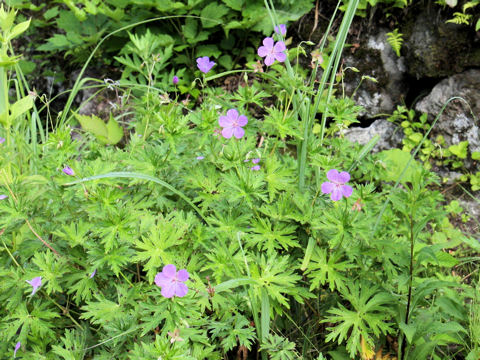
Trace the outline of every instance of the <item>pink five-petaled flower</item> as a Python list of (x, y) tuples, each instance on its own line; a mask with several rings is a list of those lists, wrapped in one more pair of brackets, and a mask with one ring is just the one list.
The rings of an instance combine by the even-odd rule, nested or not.
[(248, 118), (244, 115), (240, 115), (236, 109), (231, 109), (227, 111), (226, 116), (220, 116), (218, 121), (220, 126), (223, 128), (221, 132), (223, 137), (228, 139), (232, 137), (232, 135), (239, 139), (244, 136), (245, 131), (242, 127), (248, 123)]
[(174, 296), (181, 297), (186, 295), (188, 291), (188, 287), (183, 283), (189, 279), (189, 274), (186, 269), (182, 269), (177, 272), (175, 265), (171, 264), (167, 264), (163, 269), (161, 273), (157, 273), (154, 280), (156, 285), (162, 288), (160, 294), (166, 298), (170, 298)]
[(274, 29), (275, 33), (280, 34), (284, 37), (285, 37), (287, 32), (286, 25), (284, 24), (279, 24), (279, 26), (274, 26)]
[(321, 189), (324, 194), (331, 194), (331, 200), (336, 201), (341, 200), (343, 195), (346, 199), (352, 194), (353, 190), (351, 186), (345, 185), (350, 179), (350, 174), (344, 171), (339, 173), (335, 168), (327, 172), (327, 177), (330, 182), (322, 182)]
[(20, 341), (16, 343), (14, 351), (14, 359), (16, 356), (16, 354), (18, 350), (19, 350), (21, 346), (21, 342)]
[(36, 277), (31, 280), (26, 280), (26, 282), (30, 284), (32, 287), (33, 288), (32, 291), (31, 295), (33, 296), (41, 285), (42, 283), (42, 277)]
[(263, 40), (263, 45), (258, 48), (257, 54), (261, 57), (265, 57), (265, 65), (269, 66), (273, 64), (275, 60), (283, 63), (286, 59), (286, 54), (283, 52), (287, 49), (283, 41), (279, 41), (275, 43), (272, 37), (268, 37)]
[(73, 169), (68, 166), (65, 166), (62, 170), (64, 173), (70, 176), (74, 176), (75, 174)]
[(200, 57), (196, 59), (198, 69), (204, 73), (207, 74), (216, 63), (212, 61), (210, 61), (209, 57), (205, 56), (204, 57)]

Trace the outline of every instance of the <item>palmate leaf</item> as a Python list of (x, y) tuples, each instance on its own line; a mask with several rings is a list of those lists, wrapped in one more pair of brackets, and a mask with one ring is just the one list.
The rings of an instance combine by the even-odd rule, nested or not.
[(253, 235), (252, 236), (253, 243), (257, 245), (261, 249), (266, 249), (268, 253), (273, 253), (277, 249), (283, 249), (287, 250), (292, 247), (300, 247), (295, 232), (297, 228), (297, 225), (278, 222), (271, 223), (268, 218), (257, 218), (252, 224)]
[(91, 301), (82, 307), (83, 312), (80, 318), (85, 319), (89, 319), (92, 324), (105, 324), (116, 319), (121, 318), (126, 316), (125, 309), (119, 304), (111, 301), (107, 299), (102, 295), (95, 295), (96, 301)]
[(53, 319), (61, 316), (57, 311), (53, 311), (46, 302), (43, 303), (37, 299), (32, 306), (33, 310), (29, 311), (26, 303), (21, 303), (10, 315), (5, 318), (5, 321), (2, 325), (2, 332), (4, 332), (9, 339), (14, 338), (19, 328), (22, 328), (19, 337), (17, 338), (24, 339), (28, 336), (26, 335), (41, 338), (46, 338), (55, 339), (55, 332), (51, 329), (56, 326), (52, 320)]
[(350, 303), (352, 308), (351, 310), (340, 304), (335, 308), (328, 311), (331, 315), (321, 322), (335, 323), (335, 326), (327, 328), (330, 332), (325, 339), (328, 341), (333, 341), (337, 340), (339, 344), (346, 341), (349, 354), (353, 358), (357, 352), (361, 352), (361, 336), (371, 345), (373, 345), (371, 335), (377, 337), (381, 334), (386, 334), (393, 331), (392, 324), (388, 323), (392, 316), (393, 299), (390, 294), (380, 290), (371, 284), (354, 282), (347, 285), (342, 294)]
[(83, 360), (86, 352), (86, 350), (81, 350), (86, 347), (86, 332), (78, 330), (72, 330), (66, 329), (64, 336), (61, 339), (63, 343), (62, 346), (55, 345), (51, 346), (54, 354), (65, 360)]
[[(303, 298), (313, 296), (305, 289), (297, 285), (297, 284), (301, 278), (299, 275), (295, 274), (289, 262), (289, 256), (277, 256), (273, 255), (267, 258), (263, 255), (257, 256), (256, 263), (250, 264), (251, 268), (252, 278), (257, 281), (259, 287), (266, 289), (267, 293), (269, 297), (289, 309), (288, 301), (286, 295), (294, 297), (296, 301), (303, 303)], [(281, 313), (281, 308), (275, 309)]]
[(327, 250), (316, 247), (312, 254), (309, 265), (306, 272), (312, 280), (310, 287), (310, 291), (318, 288), (322, 285), (328, 283), (330, 290), (341, 290), (345, 289), (347, 278), (345, 273), (348, 269), (353, 268), (353, 265), (346, 261), (341, 262), (342, 254), (341, 252), (332, 252), (327, 260)]
[(274, 199), (275, 195), (279, 193), (280, 191), (290, 189), (294, 181), (295, 174), (295, 170), (286, 164), (281, 162), (275, 157), (268, 157), (265, 163), (266, 174), (265, 179), (267, 183), (267, 187), (269, 196), (270, 203)]
[(156, 225), (149, 234), (136, 241), (135, 245), (138, 249), (134, 257), (134, 261), (146, 262), (144, 268), (147, 272), (147, 279), (151, 282), (162, 264), (176, 263), (176, 253), (170, 248), (183, 244), (187, 233), (190, 230), (189, 219), (184, 219), (180, 213), (173, 213), (166, 217), (161, 216)]
[(242, 167), (238, 169), (238, 172), (230, 172), (223, 175), (223, 180), (220, 186), (220, 188), (224, 194), (228, 194), (229, 201), (245, 201), (252, 207), (254, 200), (259, 200), (266, 201), (266, 197), (264, 187), (265, 182), (262, 176), (258, 173), (247, 168)]
[(254, 327), (250, 326), (250, 322), (247, 318), (240, 314), (235, 314), (237, 315), (228, 318), (223, 322), (214, 322), (210, 327), (210, 332), (214, 338), (222, 338), (221, 344), (225, 351), (229, 351), (238, 345), (244, 346), (249, 350), (255, 338), (255, 331)]

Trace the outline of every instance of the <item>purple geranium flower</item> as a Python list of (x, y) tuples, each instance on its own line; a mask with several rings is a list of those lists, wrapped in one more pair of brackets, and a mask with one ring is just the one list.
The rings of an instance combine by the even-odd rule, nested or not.
[(62, 170), (64, 173), (70, 176), (74, 176), (75, 174), (73, 169), (68, 166), (65, 166)]
[(256, 165), (250, 168), (252, 171), (259, 171), (260, 169), (260, 165)]
[(279, 24), (278, 28), (276, 25), (274, 28), (275, 33), (280, 34), (284, 37), (285, 37), (287, 32), (286, 25), (284, 24)]
[(95, 269), (90, 275), (89, 277), (92, 278), (95, 276), (97, 269)]
[(240, 115), (236, 109), (231, 109), (227, 111), (227, 116), (220, 116), (219, 121), (219, 125), (223, 128), (221, 133), (223, 137), (228, 139), (232, 137), (232, 135), (239, 139), (243, 136), (245, 132), (243, 128), (248, 122), (248, 118), (244, 115)]
[(196, 159), (199, 160), (203, 160), (204, 158), (204, 156), (197, 156)]
[(196, 59), (198, 69), (204, 73), (208, 73), (215, 64), (215, 62), (211, 61), (210, 61), (209, 57), (205, 56)]
[(178, 76), (175, 75), (174, 77), (173, 75), (172, 82), (174, 85), (178, 84), (179, 80)]
[(19, 350), (21, 346), (21, 342), (20, 341), (16, 343), (14, 351), (14, 359), (16, 356), (16, 354), (18, 350)]
[(161, 295), (166, 298), (170, 298), (174, 296), (181, 297), (185, 296), (188, 291), (188, 287), (183, 283), (189, 279), (189, 272), (185, 269), (179, 270), (177, 273), (175, 265), (171, 264), (167, 264), (163, 269), (161, 273), (157, 273), (155, 277), (155, 284), (162, 288)]
[(1, 137), (0, 138), (0, 144), (3, 144), (4, 143), (6, 139)]
[(322, 182), (321, 189), (324, 194), (331, 194), (331, 200), (336, 201), (341, 200), (343, 195), (346, 199), (352, 194), (353, 190), (351, 186), (345, 185), (350, 179), (350, 174), (344, 171), (340, 173), (335, 169), (333, 169), (327, 172), (327, 177), (331, 182)]
[(254, 158), (256, 159), (252, 159), (252, 163), (254, 164), (258, 164), (260, 162), (260, 158)]
[(26, 282), (30, 284), (32, 287), (33, 288), (32, 293), (31, 295), (33, 296), (41, 285), (42, 285), (42, 277), (36, 277), (31, 280), (26, 280)]
[(8, 196), (3, 194), (1, 195), (0, 196), (0, 200), (4, 200), (4, 199), (8, 198)]
[(275, 43), (272, 37), (268, 37), (263, 40), (263, 46), (259, 47), (257, 52), (260, 57), (265, 57), (265, 65), (269, 66), (273, 64), (276, 60), (283, 63), (286, 59), (286, 54), (283, 52), (287, 49), (283, 41), (279, 41)]

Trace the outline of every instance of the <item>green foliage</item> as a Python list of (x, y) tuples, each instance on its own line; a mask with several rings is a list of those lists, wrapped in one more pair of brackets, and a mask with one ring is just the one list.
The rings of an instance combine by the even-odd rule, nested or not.
[(429, 123), (427, 114), (422, 114), (418, 117), (413, 109), (408, 109), (403, 106), (398, 106), (394, 112), (387, 120), (399, 123), (403, 129), (405, 136), (402, 141), (403, 145), (402, 151), (407, 152), (411, 152), (423, 141), (421, 148), (419, 150), (419, 158), (427, 169), (435, 165), (459, 170), (463, 172), (462, 181), (469, 181), (473, 191), (478, 190), (478, 185), (477, 174), (469, 173), (464, 169), (465, 160), (471, 160), (475, 161), (480, 158), (477, 151), (469, 153), (469, 145), (468, 141), (462, 141), (447, 147), (444, 139), (442, 135), (438, 135), (434, 142), (428, 138), (424, 138), (425, 133), (432, 127)]
[(98, 117), (94, 115), (89, 116), (83, 115), (75, 114), (76, 119), (78, 120), (84, 130), (90, 132), (101, 142), (105, 144), (110, 144), (115, 145), (122, 139), (123, 135), (123, 130), (116, 120), (113, 118), (113, 114), (111, 112), (109, 121), (105, 124), (103, 120)]
[[(462, 25), (471, 25), (475, 24), (475, 31), (480, 30), (480, 18), (478, 18), (477, 14), (470, 14), (469, 11), (475, 11), (475, 8), (480, 4), (479, 0), (464, 1), (461, 7), (461, 11), (457, 11), (453, 13), (453, 18), (447, 20), (447, 23), (452, 23)], [(444, 6), (448, 6), (452, 8), (456, 8), (458, 4), (458, 0), (438, 0), (437, 3)]]
[[(44, 114), (27, 105), (11, 126), (1, 126), (0, 135), (7, 137), (0, 153), (0, 213), (0, 353), (11, 355), (18, 340), (21, 344), (17, 357), (55, 359), (221, 359), (238, 356), (280, 360), (296, 359), (355, 358), (387, 352), (419, 360), (475, 356), (478, 339), (464, 340), (468, 333), (476, 330), (478, 309), (473, 305), (474, 289), (464, 272), (467, 263), (478, 261), (469, 249), (480, 250), (476, 238), (465, 236), (451, 225), (446, 214), (457, 215), (460, 206), (452, 202), (444, 208), (437, 178), (408, 153), (422, 141), (428, 120), (404, 108), (394, 115), (410, 130), (406, 152), (398, 149), (370, 155), (374, 141), (361, 148), (336, 135), (356, 120), (361, 109), (350, 99), (333, 95), (333, 91), (304, 84), (304, 71), (276, 64), (252, 79), (243, 74), (244, 84), (235, 91), (205, 87), (212, 79), (205, 78), (194, 109), (171, 87), (157, 88), (152, 86), (170, 76), (168, 61), (193, 62), (204, 32), (216, 29), (215, 18), (225, 17), (231, 21), (230, 36), (238, 24), (230, 16), (233, 10), (253, 21), (260, 9), (256, 2), (226, 0), (209, 4), (198, 2), (155, 2), (148, 5), (160, 12), (174, 11), (208, 15), (210, 19), (182, 18), (180, 24), (191, 44), (180, 50), (176, 37), (153, 29), (133, 31), (117, 60), (129, 69), (120, 84), (106, 81), (116, 95), (117, 116), (108, 110), (108, 123), (99, 116), (73, 115), (83, 129), (64, 124), (53, 125), (48, 132), (24, 124), (35, 124)], [(147, 5), (143, 2), (85, 0), (80, 3), (62, 1), (68, 9), (51, 10), (47, 17), (69, 20), (84, 24), (100, 15), (121, 22), (124, 13)], [(183, 297), (165, 298), (154, 279), (167, 263), (189, 272), (188, 293)], [(352, 195), (336, 202), (321, 191), (330, 169), (346, 170), (351, 176)], [(218, 133), (219, 117), (232, 107), (248, 117), (244, 137), (226, 139)], [(331, 120), (329, 126), (322, 120), (318, 130), (310, 133), (318, 110)], [(28, 281), (41, 275), (43, 284), (34, 294)], [(76, 173), (70, 176), (61, 171), (67, 163)], [(294, 8), (301, 2), (285, 0), (280, 4)], [(450, 152), (462, 157), (464, 146)], [(356, 9), (351, 5), (346, 14), (351, 18)], [(4, 75), (22, 77), (9, 69)], [(346, 37), (348, 20), (340, 32)], [(333, 81), (337, 70), (329, 64)]]
[(400, 52), (403, 41), (403, 34), (398, 32), (398, 28), (393, 30), (395, 31), (387, 33), (387, 41), (390, 45), (398, 57), (400, 57)]
[(360, 0), (358, 7), (357, 14), (363, 17), (365, 17), (367, 13), (368, 6), (372, 7), (381, 6), (387, 10), (393, 8), (404, 8), (408, 6), (412, 3), (412, 0)]
[[(172, 74), (185, 67), (189, 76), (185, 84), (193, 80), (192, 73), (196, 70), (195, 58), (202, 56), (213, 56), (220, 67), (229, 70), (235, 67), (240, 59), (252, 60), (261, 34), (271, 36), (273, 29), (270, 18), (264, 8), (263, 0), (179, 0), (146, 1), (130, 0), (84, 0), (78, 1), (62, 0), (55, 3), (47, 3), (31, 10), (38, 11), (33, 22), (34, 28), (51, 34), (47, 41), (36, 45), (36, 49), (45, 52), (45, 59), (51, 54), (61, 52), (73, 63), (84, 63), (99, 40), (110, 33), (115, 32), (96, 55), (97, 61), (108, 65), (120, 63), (125, 66), (124, 79), (141, 83), (149, 79), (148, 74), (152, 75), (165, 88), (170, 82), (173, 75), (160, 71), (166, 67)], [(309, 11), (313, 4), (313, 0), (290, 1), (282, 0), (276, 4), (280, 21), (284, 23), (296, 20)], [(30, 0), (17, 0), (14, 7), (29, 7)], [(117, 32), (123, 28), (128, 28), (129, 33), (123, 31)], [(211, 38), (218, 39), (217, 43), (212, 43)], [(144, 24), (132, 25), (146, 21), (150, 21)], [(245, 43), (250, 47), (245, 52)], [(153, 22), (149, 19), (162, 18)]]
[(351, 311), (339, 303), (337, 308), (334, 308), (328, 311), (329, 314), (323, 322), (337, 324), (333, 327), (328, 329), (332, 332), (326, 337), (327, 341), (336, 340), (340, 343), (344, 340), (347, 342), (347, 349), (351, 358), (361, 351), (360, 344), (361, 336), (372, 344), (371, 334), (377, 338), (382, 334), (385, 335), (393, 331), (391, 325), (387, 322), (391, 317), (391, 307), (393, 304), (393, 299), (391, 295), (385, 292), (380, 292), (376, 287), (364, 282), (361, 283), (351, 283), (342, 293), (343, 297), (351, 304)]

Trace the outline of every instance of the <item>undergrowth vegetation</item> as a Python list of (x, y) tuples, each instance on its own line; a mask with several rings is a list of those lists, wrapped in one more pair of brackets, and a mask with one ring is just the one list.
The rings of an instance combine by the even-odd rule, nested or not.
[[(194, 52), (158, 42), (148, 30), (141, 38), (131, 32), (129, 39), (151, 60), (151, 48), (163, 48), (157, 60), (134, 73), (130, 71), (141, 58), (116, 59), (127, 67), (121, 81), (85, 79), (81, 77), (95, 53), (89, 55), (59, 118), (49, 116), (48, 100), (30, 89), (10, 42), (26, 31), (30, 21), (16, 22), (14, 9), (1, 7), (0, 106), (0, 357), (30, 359), (335, 359), (478, 359), (480, 355), (480, 303), (476, 265), (480, 246), (474, 235), (464, 234), (454, 226), (455, 208), (447, 204), (440, 190), (440, 179), (414, 158), (427, 140), (428, 131), (405, 151), (394, 149), (372, 154), (377, 137), (364, 146), (348, 142), (338, 132), (355, 121), (361, 108), (335, 92), (334, 87), (347, 33), (358, 6), (359, 0), (346, 3), (335, 38), (323, 38), (319, 51), (328, 50), (328, 56), (313, 58), (311, 75), (295, 61), (304, 51), (303, 47), (288, 48), (285, 41), (288, 31), (269, 0), (259, 10), (270, 19), (263, 29), (267, 37), (257, 37), (249, 69), (218, 73), (213, 70), (223, 62), (220, 48)], [(71, 106), (80, 89), (91, 87), (112, 96), (108, 117), (81, 114)], [(188, 84), (180, 70), (167, 73), (155, 65), (173, 56), (173, 48), (185, 62), (195, 64), (197, 77), (187, 85), (198, 92), (198, 101), (191, 103), (178, 87)], [(236, 75), (241, 85), (232, 92), (210, 84), (226, 75)], [(110, 5), (120, 1), (107, 1), (96, 4), (106, 17)], [(233, 10), (244, 1), (224, 1)], [(166, 86), (156, 86), (153, 68)], [(196, 20), (205, 26), (204, 13)], [(133, 24), (121, 31), (133, 31)]]

